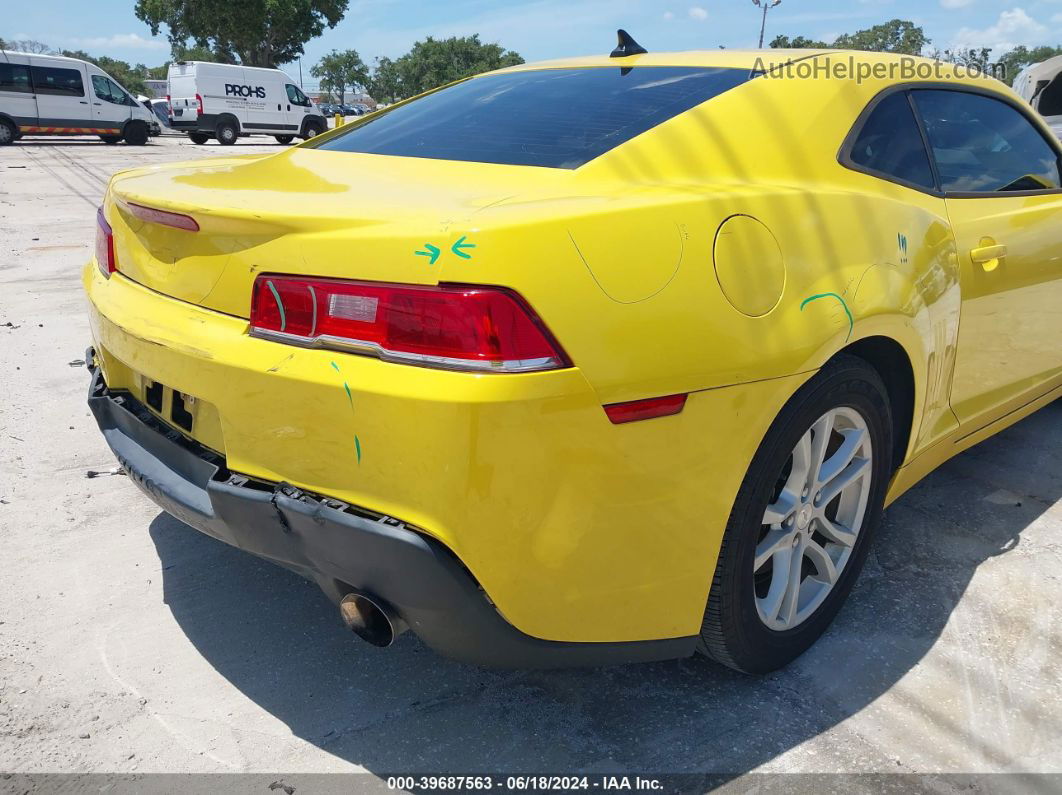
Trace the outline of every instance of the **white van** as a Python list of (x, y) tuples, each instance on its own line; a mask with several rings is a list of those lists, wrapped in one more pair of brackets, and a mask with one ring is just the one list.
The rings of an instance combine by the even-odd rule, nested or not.
[(1040, 63), (1029, 65), (1018, 74), (1014, 81), (1014, 90), (1030, 103), (1047, 121), (1062, 139), (1062, 54)]
[(144, 144), (159, 125), (153, 115), (112, 78), (93, 64), (72, 58), (0, 50), (0, 145), (9, 144), (25, 134), (85, 135), (95, 134), (108, 143)]
[(296, 136), (307, 139), (327, 130), (327, 122), (319, 110), (285, 73), (279, 70), (194, 61), (179, 61), (170, 65), (168, 73), (168, 95), (172, 129), (186, 132), (194, 143), (202, 144), (215, 137), (222, 145), (231, 145), (241, 136), (258, 134), (274, 136), (280, 143), (290, 143)]

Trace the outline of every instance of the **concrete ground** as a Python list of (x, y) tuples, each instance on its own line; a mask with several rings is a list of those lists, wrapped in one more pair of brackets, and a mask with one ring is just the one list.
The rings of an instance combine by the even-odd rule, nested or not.
[[(197, 148), (181, 138), (158, 138), (145, 147), (106, 146), (93, 139), (36, 139), (0, 149), (0, 605), (0, 771), (37, 772), (373, 772), (710, 772), (1062, 772), (1062, 574), (1062, 401), (950, 462), (890, 508), (864, 574), (836, 624), (813, 649), (788, 669), (761, 679), (743, 676), (697, 658), (661, 664), (560, 672), (495, 672), (447, 662), (407, 635), (387, 652), (371, 648), (344, 632), (325, 597), (297, 577), (197, 533), (153, 507), (122, 475), (85, 476), (116, 466), (86, 409), (87, 371), (79, 364), (89, 340), (78, 272), (91, 254), (96, 208), (109, 175), (122, 167), (223, 154), (216, 143)], [(275, 151), (271, 139), (244, 139), (237, 152)]]

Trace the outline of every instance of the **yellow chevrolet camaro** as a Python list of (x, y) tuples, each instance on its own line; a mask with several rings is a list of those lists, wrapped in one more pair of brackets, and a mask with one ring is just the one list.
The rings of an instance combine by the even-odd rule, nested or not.
[(92, 329), (90, 406), (111, 448), (134, 481), (165, 510), (198, 530), (311, 577), (331, 596), (348, 627), (383, 646), (407, 628), (442, 654), (487, 665), (554, 666), (676, 658), (699, 652), (744, 672), (773, 670), (806, 650), (834, 618), (859, 575), (884, 507), (943, 461), (1051, 401), (1062, 391), (1062, 150), (1045, 124), (1002, 83), (931, 61), (838, 51), (645, 53), (623, 36), (615, 54), (524, 65), (472, 78), (393, 106), (280, 153), (132, 169), (114, 176), (99, 214), (96, 255), (84, 272)]

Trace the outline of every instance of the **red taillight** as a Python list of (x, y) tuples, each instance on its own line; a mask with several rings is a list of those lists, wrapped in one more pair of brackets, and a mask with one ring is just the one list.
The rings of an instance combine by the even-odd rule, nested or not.
[(95, 247), (95, 253), (98, 266), (102, 274), (108, 278), (117, 270), (114, 252), (112, 229), (105, 218), (103, 208), (99, 207), (97, 213), (97, 223)]
[(201, 95), (197, 94), (196, 93), (197, 113), (199, 115), (204, 115), (204, 110), (203, 101)]
[(200, 228), (195, 219), (187, 215), (161, 210), (130, 202), (121, 201), (121, 206), (138, 219), (149, 222), (169, 226), (187, 231), (197, 232)]
[(604, 409), (610, 421), (614, 424), (619, 424), (652, 418), (677, 414), (681, 412), (689, 395), (679, 394), (633, 401), (606, 405)]
[(386, 360), (450, 369), (491, 372), (523, 372), (561, 368), (570, 364), (562, 350), (522, 297), (505, 288), (469, 286), (421, 286), (260, 275), (254, 285), (250, 323), (251, 334), (294, 344), (335, 349), (376, 356)]

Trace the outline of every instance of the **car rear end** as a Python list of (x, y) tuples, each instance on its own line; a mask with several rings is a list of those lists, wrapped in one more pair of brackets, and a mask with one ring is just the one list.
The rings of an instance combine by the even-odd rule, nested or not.
[[(607, 294), (571, 237), (591, 220), (605, 228), (635, 226), (646, 218), (705, 225), (705, 201), (668, 192), (612, 196), (615, 185), (588, 183), (575, 168), (377, 154), (328, 148), (339, 130), (317, 147), (126, 172), (113, 180), (99, 218), (96, 258), (84, 271), (93, 334), (91, 406), (108, 442), (138, 486), (167, 511), (197, 529), (310, 576), (344, 608), (344, 621), (378, 641), (408, 625), (428, 644), (449, 656), (484, 663), (529, 666), (663, 659), (692, 653), (724, 520), (744, 467), (777, 405), (778, 382), (705, 389), (697, 367), (680, 362), (686, 337), (653, 328), (661, 303), (618, 302)], [(664, 315), (680, 329), (693, 321), (683, 303), (700, 278), (668, 292)], [(621, 256), (615, 265), (638, 272)]]
[(193, 132), (200, 130), (200, 118), (204, 113), (203, 99), (197, 84), (198, 63), (192, 62), (175, 62), (170, 64), (167, 77), (167, 101), (169, 106), (170, 126), (174, 129), (186, 132)]

